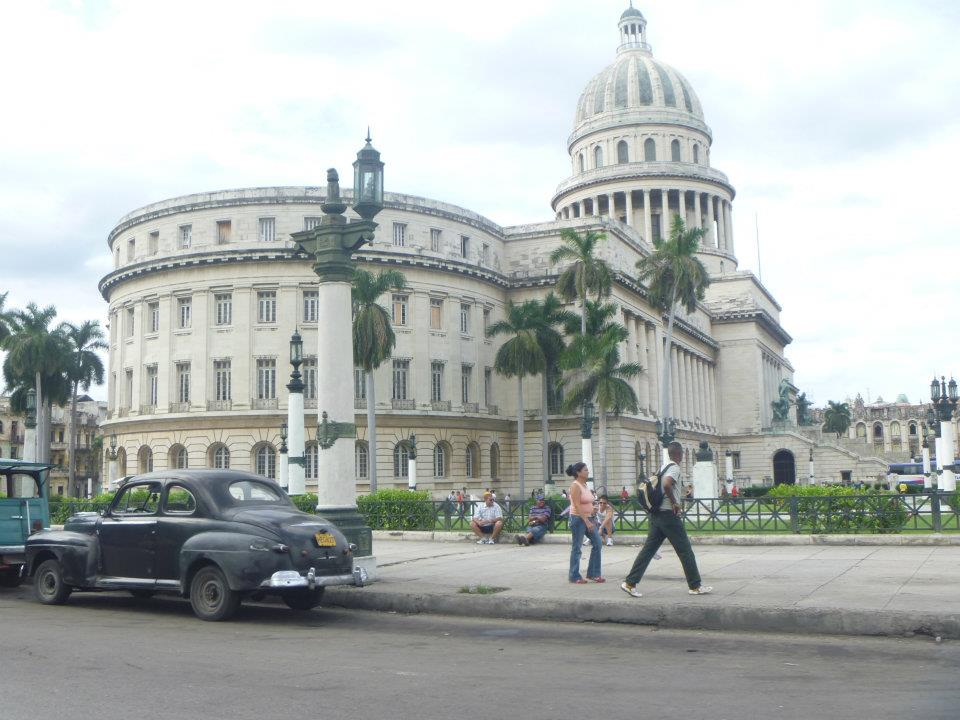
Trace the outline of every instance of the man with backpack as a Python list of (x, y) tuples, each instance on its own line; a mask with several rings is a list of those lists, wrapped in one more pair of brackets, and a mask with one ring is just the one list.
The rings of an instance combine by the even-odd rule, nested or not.
[(709, 594), (713, 588), (702, 584), (695, 557), (681, 517), (680, 464), (684, 453), (680, 442), (671, 442), (667, 449), (670, 460), (655, 477), (641, 482), (639, 498), (642, 506), (649, 504), (649, 531), (645, 542), (624, 582), (620, 586), (622, 590), (633, 597), (643, 596), (636, 587), (657, 551), (665, 539), (670, 541), (682, 564), (690, 594), (695, 595)]

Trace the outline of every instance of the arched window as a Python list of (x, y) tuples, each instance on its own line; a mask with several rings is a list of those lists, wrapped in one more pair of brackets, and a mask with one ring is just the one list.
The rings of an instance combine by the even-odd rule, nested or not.
[(890, 434), (892, 439), (899, 439), (901, 435), (901, 427), (898, 421), (892, 421), (890, 427)]
[(434, 460), (434, 477), (439, 478), (444, 478), (449, 476), (449, 469), (450, 449), (446, 442), (440, 442), (435, 445), (433, 454)]
[(122, 477), (128, 475), (127, 468), (126, 453), (124, 447), (119, 447), (116, 452), (116, 457), (118, 477)]
[(357, 441), (355, 444), (355, 477), (364, 479), (368, 478), (369, 472), (369, 461), (368, 444), (364, 441)]
[(617, 146), (617, 162), (620, 164), (629, 163), (629, 154), (628, 145), (625, 140), (620, 140)]
[(564, 451), (563, 446), (559, 443), (554, 442), (549, 444), (548, 449), (549, 453), (550, 471), (551, 476), (563, 475), (565, 471), (564, 456)]
[(409, 453), (406, 444), (401, 442), (395, 445), (393, 453), (394, 478), (406, 478), (408, 474)]
[(680, 162), (681, 160), (680, 144), (678, 140), (674, 139), (671, 143), (671, 160), (675, 162)]
[(585, 170), (585, 158), (583, 152), (578, 153), (578, 162), (579, 172), (583, 173)]
[(696, 142), (693, 146), (693, 162), (698, 165), (700, 161), (699, 156), (699, 146)]
[(653, 138), (647, 138), (644, 142), (644, 160), (648, 162), (656, 161), (656, 145)]
[(465, 457), (466, 465), (466, 478), (476, 478), (480, 476), (480, 457), (479, 446), (474, 442), (472, 442), (467, 445)]
[(262, 443), (254, 448), (254, 463), (255, 473), (273, 479), (276, 477), (276, 450), (270, 443)]
[(595, 168), (599, 168), (603, 166), (603, 154), (602, 149), (599, 145), (594, 148), (594, 164)]
[(143, 445), (138, 452), (138, 472), (142, 473), (153, 472), (153, 457), (151, 448), (147, 445)]
[(318, 477), (318, 448), (316, 443), (311, 442), (305, 446), (304, 460), (305, 464), (305, 480), (317, 481)]
[(218, 443), (210, 447), (208, 454), (208, 460), (210, 467), (217, 469), (230, 469), (230, 452), (226, 445), (222, 443)]
[(489, 465), (490, 469), (490, 475), (491, 479), (498, 479), (500, 476), (500, 451), (498, 443), (492, 443), (490, 450), (490, 461)]
[(873, 440), (883, 440), (884, 435), (882, 423), (876, 422), (873, 427)]
[(866, 425), (863, 423), (858, 423), (855, 430), (855, 434), (857, 438), (866, 438), (867, 433), (866, 432)]
[(186, 448), (179, 444), (175, 444), (170, 448), (169, 455), (169, 467), (175, 469), (188, 469), (188, 454)]
[(643, 474), (645, 470), (645, 463), (646, 457), (644, 449), (639, 441), (635, 443), (635, 476), (639, 479)]
[(914, 422), (910, 422), (908, 426), (908, 431), (909, 435), (913, 436), (917, 435), (917, 424)]

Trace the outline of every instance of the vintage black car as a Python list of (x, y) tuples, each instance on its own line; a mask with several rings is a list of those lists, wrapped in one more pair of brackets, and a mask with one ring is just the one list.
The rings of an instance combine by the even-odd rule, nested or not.
[(353, 548), (333, 525), (320, 516), (300, 512), (276, 482), (254, 474), (230, 470), (170, 470), (135, 476), (123, 484), (104, 513), (81, 513), (70, 518), (62, 529), (37, 533), (26, 542), (27, 571), (34, 577), (35, 597), (44, 604), (63, 604), (73, 591), (127, 590), (137, 597), (148, 597), (156, 592), (171, 592), (189, 598), (195, 614), (203, 620), (223, 620), (234, 614), (242, 598), (279, 595), (290, 608), (303, 611), (318, 605), (326, 585), (363, 585), (367, 573), (353, 564)]

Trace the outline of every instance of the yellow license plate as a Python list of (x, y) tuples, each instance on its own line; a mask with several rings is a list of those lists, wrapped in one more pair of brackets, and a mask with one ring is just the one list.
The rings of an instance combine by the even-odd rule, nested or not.
[(315, 539), (319, 547), (336, 547), (336, 540), (334, 536), (327, 532), (317, 532), (315, 535)]

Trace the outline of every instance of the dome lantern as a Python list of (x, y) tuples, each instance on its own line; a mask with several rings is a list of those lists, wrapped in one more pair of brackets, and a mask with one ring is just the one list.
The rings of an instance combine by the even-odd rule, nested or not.
[(638, 50), (649, 53), (651, 49), (647, 42), (646, 29), (646, 20), (640, 11), (633, 7), (631, 0), (629, 8), (623, 12), (619, 21), (620, 45), (617, 52), (623, 52), (631, 50)]

